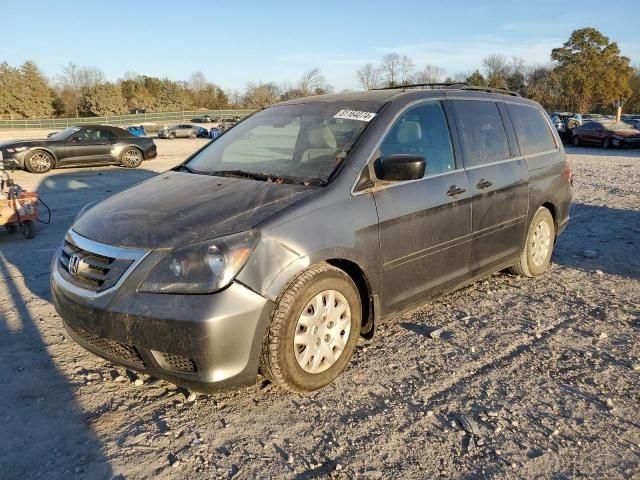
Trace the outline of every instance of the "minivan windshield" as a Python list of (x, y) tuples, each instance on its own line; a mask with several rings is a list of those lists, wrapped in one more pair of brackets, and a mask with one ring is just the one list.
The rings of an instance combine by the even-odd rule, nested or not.
[(352, 147), (374, 116), (379, 104), (364, 102), (329, 103), (317, 102), (274, 106), (259, 112), (235, 126), (194, 156), (182, 169), (195, 173), (225, 176), (235, 176), (282, 183), (324, 184), (346, 157)]

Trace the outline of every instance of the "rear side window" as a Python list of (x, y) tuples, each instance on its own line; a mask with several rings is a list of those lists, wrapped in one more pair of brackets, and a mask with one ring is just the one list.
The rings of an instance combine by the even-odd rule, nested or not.
[(381, 144), (380, 149), (384, 157), (396, 154), (407, 154), (414, 153), (425, 157), (427, 164), (425, 176), (441, 174), (455, 169), (455, 163), (447, 120), (440, 101), (429, 101), (411, 108), (404, 112), (395, 123)]
[(510, 157), (509, 146), (507, 136), (501, 116), (496, 103), (489, 101), (467, 100), (453, 100), (465, 159), (465, 167), (471, 167), (504, 160)]
[(522, 155), (532, 155), (544, 152), (548, 152), (557, 148), (548, 125), (538, 108), (524, 105), (506, 104), (510, 116), (515, 129)]

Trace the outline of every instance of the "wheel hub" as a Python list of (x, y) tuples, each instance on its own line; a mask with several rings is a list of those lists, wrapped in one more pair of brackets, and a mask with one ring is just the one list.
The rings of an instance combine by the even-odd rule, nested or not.
[(333, 290), (327, 290), (317, 294), (305, 307), (297, 322), (294, 343), (295, 358), (302, 369), (309, 373), (320, 373), (328, 369), (336, 362), (343, 352), (349, 337), (351, 325), (351, 315), (350, 308), (346, 299), (340, 292)]
[(531, 254), (534, 265), (541, 266), (546, 260), (551, 247), (551, 231), (549, 226), (546, 221), (541, 221), (536, 227), (533, 234), (531, 244)]

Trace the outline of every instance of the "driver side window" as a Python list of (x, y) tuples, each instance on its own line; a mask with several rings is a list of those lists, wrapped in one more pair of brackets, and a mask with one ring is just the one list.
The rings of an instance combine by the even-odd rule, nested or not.
[(380, 147), (383, 157), (395, 154), (416, 154), (426, 157), (426, 167), (425, 176), (429, 176), (444, 173), (455, 170), (455, 163), (449, 129), (444, 111), (440, 101), (429, 101), (413, 107), (403, 113), (397, 120), (383, 141)]

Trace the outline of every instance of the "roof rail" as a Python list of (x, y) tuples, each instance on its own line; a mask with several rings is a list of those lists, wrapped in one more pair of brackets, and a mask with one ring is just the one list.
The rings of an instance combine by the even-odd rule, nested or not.
[(452, 88), (456, 88), (456, 86), (461, 86), (466, 85), (466, 83), (456, 82), (454, 83), (428, 83), (410, 84), (394, 86), (386, 87), (382, 87), (371, 89), (374, 90), (379, 90), (410, 89), (433, 89)]
[(457, 82), (453, 83), (431, 83), (411, 84), (377, 88), (371, 90), (395, 90), (422, 89), (456, 89), (476, 91), (500, 94), (521, 97), (521, 95), (517, 92), (501, 88), (478, 86), (471, 86), (464, 82)]
[(460, 89), (467, 90), (484, 92), (500, 94), (521, 97), (521, 95), (517, 92), (506, 89), (500, 88), (489, 87), (479, 86), (472, 86), (466, 85)]

